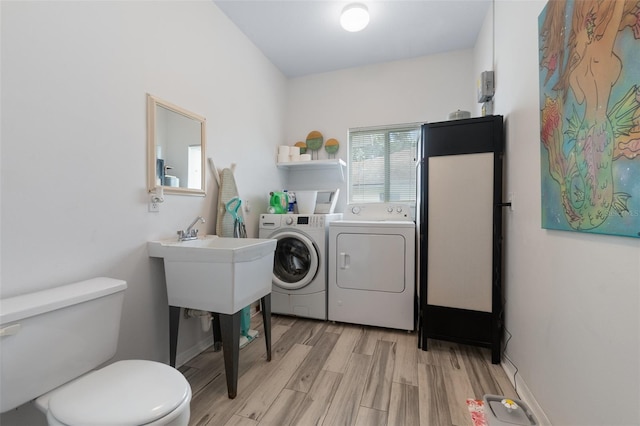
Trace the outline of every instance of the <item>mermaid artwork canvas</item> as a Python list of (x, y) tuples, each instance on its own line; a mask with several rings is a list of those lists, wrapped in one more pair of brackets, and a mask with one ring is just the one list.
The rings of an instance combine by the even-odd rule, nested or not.
[(640, 237), (640, 0), (550, 0), (539, 17), (539, 39), (541, 146), (542, 227), (552, 229)]

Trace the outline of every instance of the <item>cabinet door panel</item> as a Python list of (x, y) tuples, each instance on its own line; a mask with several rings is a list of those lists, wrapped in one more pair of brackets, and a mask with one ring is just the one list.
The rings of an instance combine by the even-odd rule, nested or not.
[(427, 301), (432, 305), (491, 312), (492, 294), (493, 188), (493, 153), (472, 154), (434, 157), (429, 157), (428, 225), (428, 263), (427, 276), (428, 286)]

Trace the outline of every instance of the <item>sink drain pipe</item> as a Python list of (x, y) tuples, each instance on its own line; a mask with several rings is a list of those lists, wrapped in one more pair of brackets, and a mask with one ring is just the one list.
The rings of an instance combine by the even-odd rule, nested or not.
[(200, 318), (202, 330), (204, 332), (208, 332), (211, 328), (212, 320), (212, 316), (210, 312), (205, 311), (186, 308), (185, 311), (185, 318)]

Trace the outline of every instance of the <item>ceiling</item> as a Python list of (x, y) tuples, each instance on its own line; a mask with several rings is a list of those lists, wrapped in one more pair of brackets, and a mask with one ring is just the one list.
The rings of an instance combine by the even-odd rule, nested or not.
[(384, 62), (406, 59), (473, 47), (492, 0), (358, 0), (368, 7), (371, 16), (369, 26), (359, 33), (350, 33), (340, 28), (339, 19), (342, 8), (353, 2), (329, 0), (258, 0), (213, 0), (229, 18), (265, 55), (277, 67), (288, 77), (294, 77)]

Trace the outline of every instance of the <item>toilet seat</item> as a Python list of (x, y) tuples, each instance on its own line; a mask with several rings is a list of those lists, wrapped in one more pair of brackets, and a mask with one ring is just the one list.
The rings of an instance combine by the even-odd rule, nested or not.
[(88, 374), (52, 392), (49, 396), (47, 416), (51, 424), (76, 425), (102, 424), (119, 425), (146, 425), (157, 421), (169, 415), (179, 415), (181, 411), (188, 410), (191, 393), (189, 384), (182, 374), (170, 366), (157, 362), (141, 360), (126, 360), (117, 362)]

